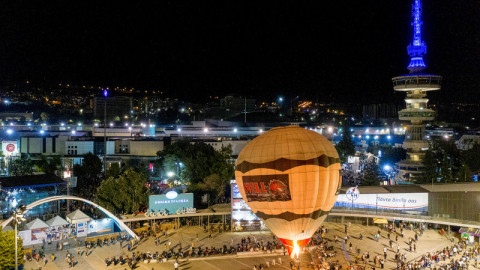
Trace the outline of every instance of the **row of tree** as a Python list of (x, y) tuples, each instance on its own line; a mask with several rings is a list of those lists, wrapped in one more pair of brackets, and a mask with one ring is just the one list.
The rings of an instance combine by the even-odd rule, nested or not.
[[(230, 159), (232, 151), (230, 147), (224, 147), (217, 151), (211, 146), (201, 142), (192, 142), (188, 140), (183, 140), (166, 146), (164, 150), (157, 153), (158, 157), (156, 167), (160, 169), (163, 176), (167, 176), (170, 181), (170, 187), (181, 186), (182, 190), (194, 193), (197, 204), (205, 193), (210, 198), (206, 204), (210, 204), (223, 201), (227, 191), (227, 186), (234, 174), (234, 166)], [(150, 173), (146, 168), (146, 164), (140, 164), (136, 166), (123, 165), (121, 169), (117, 164), (113, 164), (103, 176), (102, 171), (102, 161), (95, 155), (90, 153), (84, 156), (83, 163), (73, 167), (74, 174), (77, 178), (76, 194), (85, 198), (94, 200), (102, 206), (115, 213), (132, 213), (147, 207), (149, 191), (147, 187)], [(176, 175), (169, 175), (168, 172), (174, 172)]]
[(478, 144), (473, 145), (471, 149), (462, 151), (457, 148), (453, 140), (433, 140), (431, 146), (425, 153), (423, 161), (424, 168), (423, 173), (416, 178), (416, 182), (421, 184), (426, 183), (439, 182), (443, 183), (460, 182), (469, 182), (473, 181), (474, 174), (477, 174), (480, 170), (480, 145)]

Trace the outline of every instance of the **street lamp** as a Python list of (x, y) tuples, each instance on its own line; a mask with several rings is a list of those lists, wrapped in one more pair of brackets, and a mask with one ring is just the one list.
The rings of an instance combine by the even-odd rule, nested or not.
[(18, 270), (18, 246), (17, 241), (18, 237), (17, 232), (17, 227), (21, 222), (25, 221), (24, 215), (26, 211), (27, 210), (25, 205), (20, 205), (17, 209), (13, 211), (13, 215), (15, 226), (15, 270)]
[(104, 155), (103, 160), (104, 174), (106, 174), (106, 156), (107, 152), (106, 139), (106, 129), (107, 125), (106, 120), (106, 112), (107, 114), (106, 105), (108, 93), (108, 90), (106, 89), (103, 90), (104, 102)]

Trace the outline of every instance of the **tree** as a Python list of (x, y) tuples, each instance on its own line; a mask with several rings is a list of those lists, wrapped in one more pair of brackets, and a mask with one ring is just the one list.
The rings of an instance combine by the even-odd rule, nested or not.
[(31, 159), (29, 158), (22, 157), (20, 158), (12, 159), (11, 157), (8, 163), (8, 171), (10, 175), (15, 176), (21, 176), (32, 175), (33, 171), (33, 163)]
[[(229, 181), (233, 178), (234, 172), (233, 163), (230, 158), (232, 153), (231, 145), (223, 147), (217, 152), (213, 147), (202, 142), (197, 142), (193, 143), (188, 140), (182, 140), (168, 146), (162, 151), (160, 151), (156, 154), (159, 156), (160, 168), (163, 168), (164, 172), (172, 171), (176, 172), (179, 167), (179, 173), (183, 183), (189, 186), (189, 191), (197, 191), (195, 195), (198, 196), (207, 193), (211, 194), (214, 190), (206, 187), (211, 187), (210, 182), (216, 182), (218, 187), (227, 185)], [(217, 192), (215, 196), (224, 197), (224, 192), (215, 188)]]
[(373, 158), (372, 160), (368, 161), (364, 169), (362, 178), (360, 184), (363, 186), (378, 186), (379, 184), (380, 179), (378, 175), (378, 166)]
[[(15, 235), (14, 231), (2, 232), (2, 228), (0, 226), (0, 269), (13, 269), (15, 266)], [(19, 265), (22, 265), (24, 263), (23, 256), (23, 248), (22, 239), (19, 237), (17, 241), (17, 247), (18, 253), (17, 260)]]
[(461, 156), (464, 163), (466, 165), (474, 172), (479, 172), (480, 170), (480, 144), (475, 143), (472, 148), (463, 152)]
[(41, 118), (43, 122), (47, 122), (49, 117), (48, 118), (48, 114), (46, 112), (42, 112), (40, 115)]
[(60, 169), (62, 168), (61, 164), (61, 160), (59, 156), (55, 156), (49, 160), (45, 155), (41, 155), (41, 160), (37, 161), (35, 166), (37, 170), (43, 172), (47, 174), (54, 174), (56, 170)]
[[(217, 174), (213, 174), (204, 178), (202, 182), (198, 184), (198, 188), (209, 194), (211, 198), (215, 198), (219, 201), (221, 201), (225, 198), (224, 193), (227, 183), (228, 182), (223, 181), (221, 177)], [(213, 202), (209, 201), (209, 204)]]
[(342, 163), (343, 163), (347, 162), (348, 156), (351, 156), (355, 154), (355, 147), (352, 138), (350, 130), (350, 126), (346, 125), (344, 126), (343, 127), (343, 132), (341, 141), (335, 146), (340, 157)]
[(121, 173), (122, 172), (118, 163), (112, 163), (108, 169), (107, 170), (105, 175), (105, 179), (111, 178), (111, 177), (115, 178), (119, 176)]
[(473, 175), (468, 165), (464, 164), (462, 164), (459, 168), (457, 173), (457, 177), (458, 181), (465, 182), (469, 182), (473, 181)]
[(458, 174), (458, 170), (464, 162), (468, 167), (468, 163), (462, 161), (461, 155), (453, 141), (453, 140), (448, 141), (442, 140), (434, 140), (430, 147), (425, 153), (423, 160), (424, 170), (416, 179), (416, 183), (430, 183), (434, 181), (445, 183), (453, 182)]
[(182, 163), (184, 167), (182, 167), (180, 173), (185, 182), (192, 184), (197, 184), (202, 182), (204, 178), (212, 174), (218, 174), (222, 180), (229, 180), (233, 177), (234, 171), (233, 164), (229, 161), (231, 153), (231, 146), (229, 145), (217, 151), (213, 147), (202, 142), (191, 143), (189, 140), (182, 140), (171, 145), (167, 146), (164, 150), (157, 153), (160, 159), (161, 165), (165, 173), (169, 171), (173, 171), (176, 172), (177, 168), (175, 163)]
[(423, 162), (424, 170), (415, 178), (415, 182), (418, 184), (426, 184), (430, 183), (434, 181), (436, 182), (439, 175), (437, 167), (438, 162), (433, 151), (430, 149), (425, 152), (425, 157), (424, 155)]
[(91, 153), (87, 153), (84, 157), (82, 165), (77, 164), (73, 166), (73, 172), (77, 179), (77, 186), (76, 191), (78, 195), (83, 197), (89, 199), (93, 198), (94, 192), (100, 184), (101, 178), (100, 178), (102, 171), (102, 163), (100, 159), (95, 155)]
[(140, 172), (138, 172), (132, 168), (128, 168), (117, 177), (110, 177), (102, 182), (98, 188), (96, 193), (95, 200), (98, 204), (115, 213), (132, 213), (147, 205), (148, 199), (148, 191), (146, 187), (146, 176)]

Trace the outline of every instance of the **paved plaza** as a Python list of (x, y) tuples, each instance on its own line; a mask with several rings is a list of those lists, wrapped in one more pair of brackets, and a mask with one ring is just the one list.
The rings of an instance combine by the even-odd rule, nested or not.
[[(404, 238), (398, 237), (398, 243), (392, 233), (393, 248), (389, 248), (389, 242), (386, 230), (381, 230), (381, 236), (378, 242), (373, 239), (379, 228), (378, 226), (370, 226), (351, 224), (348, 231), (352, 245), (352, 252), (349, 244), (345, 245), (350, 257), (354, 261), (359, 248), (362, 255), (367, 250), (370, 254), (370, 263), (358, 262), (362, 266), (373, 267), (372, 261), (374, 256), (379, 255), (383, 257), (384, 248), (387, 247), (387, 259), (385, 265), (386, 270), (396, 268), (394, 257), (398, 245), (400, 245), (400, 252), (407, 254), (407, 261), (419, 259), (424, 253), (442, 249), (452, 244), (450, 240), (440, 234), (438, 230), (426, 230), (422, 237), (416, 242), (416, 251), (409, 251), (408, 239), (414, 237), (414, 231), (404, 229)], [(255, 235), (256, 240), (273, 241), (273, 235), (269, 232), (259, 232), (253, 233), (243, 232), (214, 234), (212, 238), (199, 227), (184, 227), (175, 231), (169, 231), (166, 237), (162, 236), (160, 245), (156, 247), (152, 236), (141, 241), (135, 251), (154, 253), (158, 251), (163, 252), (165, 245), (171, 242), (171, 247), (177, 249), (180, 245), (188, 248), (193, 242), (196, 247), (221, 247), (225, 244), (229, 247), (233, 241), (236, 245), (241, 242), (242, 238)], [(280, 251), (276, 253), (248, 252), (239, 255), (216, 255), (208, 257), (181, 259), (179, 269), (185, 270), (189, 269), (194, 270), (212, 269), (227, 270), (250, 270), (262, 263), (265, 268), (269, 263), (268, 269), (290, 269), (290, 258)], [(94, 249), (88, 257), (77, 255), (78, 250), (74, 244), (67, 246), (61, 251), (47, 249), (47, 264), (43, 266), (43, 261), (38, 262), (34, 261), (26, 262), (24, 269), (68, 269), (65, 259), (67, 250), (74, 256), (76, 263), (73, 269), (130, 269), (126, 264), (106, 267), (104, 261), (106, 257), (132, 255), (127, 250), (124, 242), (124, 247), (120, 249), (119, 244)], [(345, 224), (337, 223), (324, 223), (329, 232), (324, 236), (334, 248), (336, 255), (328, 259), (328, 261), (338, 261), (344, 270), (348, 264), (340, 241), (335, 242), (335, 235), (341, 240), (345, 235)], [(159, 270), (168, 269), (174, 269), (174, 260), (158, 263), (138, 263), (135, 269), (155, 269)], [(313, 252), (306, 250), (301, 256), (301, 269), (314, 269), (311, 265)], [(52, 252), (56, 255), (56, 261), (50, 262), (50, 256)], [(359, 240), (360, 233), (364, 236), (363, 240)], [(275, 260), (275, 266), (272, 265), (272, 260)], [(85, 247), (82, 245), (82, 253)], [(380, 269), (378, 263), (376, 269)]]

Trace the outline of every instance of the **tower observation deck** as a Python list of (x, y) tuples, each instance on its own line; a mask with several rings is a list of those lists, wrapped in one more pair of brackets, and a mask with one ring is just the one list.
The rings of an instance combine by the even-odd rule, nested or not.
[(396, 167), (399, 172), (396, 180), (400, 182), (411, 182), (417, 174), (423, 171), (422, 161), (424, 156), (424, 150), (428, 149), (429, 144), (426, 138), (424, 122), (434, 120), (436, 115), (434, 110), (427, 107), (428, 102), (427, 93), (429, 91), (439, 90), (441, 86), (442, 77), (434, 74), (422, 73), (427, 67), (423, 59), (427, 51), (427, 47), (425, 43), (422, 39), (422, 4), (421, 0), (413, 0), (412, 7), (412, 20), (413, 36), (412, 41), (407, 48), (408, 55), (410, 56), (410, 62), (407, 67), (410, 73), (392, 78), (394, 91), (406, 92), (406, 108), (399, 112), (399, 119), (403, 121), (407, 121), (405, 137), (403, 148), (407, 150), (407, 159), (397, 163)]

